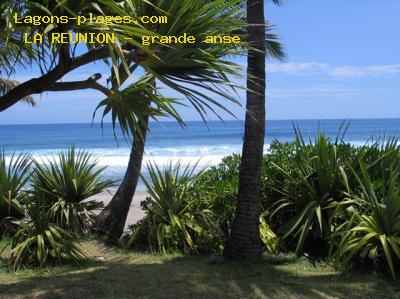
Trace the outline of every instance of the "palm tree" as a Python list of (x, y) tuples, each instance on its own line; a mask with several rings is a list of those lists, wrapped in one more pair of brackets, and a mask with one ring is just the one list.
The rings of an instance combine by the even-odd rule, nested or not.
[[(223, 255), (227, 258), (233, 259), (250, 260), (260, 260), (263, 249), (259, 229), (259, 212), (261, 184), (261, 170), (263, 155), (265, 128), (265, 89), (266, 85), (265, 66), (265, 61), (266, 53), (276, 58), (283, 58), (283, 52), (280, 44), (276, 42), (276, 37), (265, 33), (272, 27), (269, 25), (265, 25), (264, 6), (264, 0), (247, 0), (247, 7), (248, 39), (250, 46), (248, 51), (247, 98), (244, 139), (236, 211), (230, 235), (224, 249)], [(274, 0), (274, 4), (280, 4), (280, 1)]]
[[(104, 108), (103, 117), (110, 112), (115, 127), (117, 122), (132, 143), (132, 151), (126, 175), (117, 194), (99, 217), (95, 228), (115, 240), (120, 236), (134, 192), (140, 169), (149, 118), (163, 114), (167, 114), (179, 119), (172, 106), (173, 101), (162, 96), (143, 79), (123, 90), (119, 89), (136, 68), (140, 68), (157, 82), (174, 90), (185, 97), (205, 120), (209, 111), (217, 113), (214, 109), (219, 108), (226, 110), (220, 99), (226, 99), (237, 103), (236, 97), (232, 96), (229, 89), (234, 86), (229, 81), (228, 75), (237, 75), (238, 66), (224, 57), (243, 53), (243, 47), (228, 47), (222, 44), (207, 44), (202, 42), (207, 35), (233, 34), (244, 26), (242, 15), (244, 5), (242, 0), (186, 0), (184, 4), (179, 0), (148, 1), (136, 0), (122, 1), (104, 0), (101, 7), (90, 0), (79, 1), (78, 5), (72, 2), (59, 0), (51, 1), (42, 0), (30, 5), (30, 1), (6, 0), (4, 17), (0, 21), (9, 19), (14, 13), (14, 7), (29, 15), (84, 15), (90, 12), (103, 15), (130, 15), (133, 19), (145, 15), (168, 15), (170, 20), (168, 24), (143, 26), (139, 28), (122, 24), (81, 26), (78, 31), (85, 32), (99, 31), (115, 33), (119, 42), (114, 46), (88, 45), (87, 51), (79, 56), (73, 45), (63, 45), (48, 51), (49, 47), (46, 43), (38, 47), (39, 54), (37, 63), (44, 72), (39, 79), (28, 80), (0, 97), (0, 111), (7, 109), (23, 96), (50, 91), (73, 90), (83, 88), (93, 88), (101, 91), (108, 97), (99, 104), (98, 108)], [(102, 86), (96, 82), (101, 75), (96, 74), (88, 80), (73, 82), (57, 82), (66, 74), (81, 66), (106, 58), (112, 71), (111, 88)], [(140, 40), (143, 35), (170, 35), (179, 36), (184, 34), (196, 36), (196, 45), (184, 44), (169, 46), (158, 44), (147, 46), (142, 45)], [(62, 31), (77, 29), (69, 24), (48, 30), (46, 26), (31, 28), (10, 27), (11, 33), (24, 31), (44, 32), (48, 35), (55, 30)], [(146, 90), (138, 90), (147, 84)], [(2, 22), (9, 25), (13, 22)]]
[[(227, 99), (234, 102), (238, 101), (223, 86), (233, 87), (227, 76), (237, 74), (237, 66), (224, 58), (230, 55), (237, 55), (244, 50), (217, 44), (212, 45), (200, 42), (208, 35), (231, 34), (243, 26), (242, 16), (243, 5), (241, 0), (233, 0), (229, 1), (221, 0), (212, 1), (206, 0), (186, 0), (184, 5), (178, 0), (161, 1), (156, 2), (159, 6), (153, 6), (144, 1), (138, 0), (133, 3), (139, 15), (149, 15), (166, 14), (170, 16), (170, 25), (153, 26), (148, 29), (162, 35), (180, 36), (185, 33), (195, 37), (197, 41), (196, 46), (188, 44), (183, 44), (172, 46), (153, 45), (151, 49), (159, 58), (148, 56), (144, 52), (140, 65), (154, 79), (153, 90), (156, 81), (172, 89), (186, 98), (205, 120), (207, 110), (216, 113), (214, 106), (226, 110), (216, 97)], [(143, 157), (146, 134), (148, 127), (149, 114), (153, 115), (150, 110), (134, 123), (136, 118), (128, 116), (133, 124), (124, 117), (118, 121), (125, 128), (132, 128), (133, 142), (127, 169), (123, 180), (112, 200), (97, 218), (94, 230), (105, 237), (108, 242), (115, 243), (122, 235), (127, 216), (135, 191), (139, 177)], [(171, 106), (159, 109), (176, 118), (182, 125), (182, 121)], [(151, 108), (151, 100), (143, 103), (143, 107)], [(106, 100), (105, 111), (112, 103)], [(131, 111), (128, 109), (118, 109), (122, 111)], [(113, 112), (117, 109), (108, 109)]]
[[(5, 27), (7, 24), (4, 19), (0, 18), (0, 96), (4, 95), (21, 83), (15, 80), (9, 79), (9, 76), (15, 72), (15, 66), (28, 66), (31, 59), (33, 59), (33, 52), (27, 44), (21, 43), (14, 35), (7, 36), (7, 31)], [(32, 96), (26, 96), (19, 101), (29, 104), (34, 107), (36, 103)], [(1, 11), (4, 7), (0, 6)]]

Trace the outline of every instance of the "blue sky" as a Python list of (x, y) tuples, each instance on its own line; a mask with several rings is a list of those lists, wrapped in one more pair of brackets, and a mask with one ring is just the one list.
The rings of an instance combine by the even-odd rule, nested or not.
[[(338, 0), (332, 1), (310, 0), (286, 0), (284, 6), (277, 8), (270, 4), (266, 4), (266, 17), (274, 23), (287, 52), (287, 59), (282, 63), (268, 61), (267, 117), (271, 119), (340, 118), (400, 117), (400, 38), (398, 32), (400, 25), (400, 0)], [(40, 105), (35, 110), (21, 103), (0, 114), (0, 124), (29, 123), (47, 123), (90, 122), (93, 110), (98, 102), (103, 96), (94, 90), (81, 92), (51, 93), (36, 97)], [(98, 64), (78, 70), (68, 76), (67, 80), (78, 80), (85, 79), (102, 67)], [(185, 120), (198, 120), (199, 116), (190, 109), (180, 109)], [(236, 106), (228, 106), (240, 120), (244, 118), (244, 109)], [(31, 70), (20, 70), (15, 78), (24, 81), (32, 74)], [(225, 119), (232, 118), (225, 115)]]

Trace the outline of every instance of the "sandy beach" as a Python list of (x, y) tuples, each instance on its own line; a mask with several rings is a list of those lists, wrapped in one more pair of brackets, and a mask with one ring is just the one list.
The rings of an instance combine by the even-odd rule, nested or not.
[[(128, 226), (135, 223), (144, 217), (144, 212), (140, 207), (140, 202), (146, 198), (146, 192), (143, 190), (137, 190), (132, 201), (125, 226), (124, 231), (125, 233), (128, 232)], [(96, 200), (104, 203), (104, 207), (105, 206), (110, 202), (115, 191), (111, 192), (112, 191), (106, 191), (90, 198), (90, 200)], [(97, 214), (100, 213), (100, 210), (95, 213)]]

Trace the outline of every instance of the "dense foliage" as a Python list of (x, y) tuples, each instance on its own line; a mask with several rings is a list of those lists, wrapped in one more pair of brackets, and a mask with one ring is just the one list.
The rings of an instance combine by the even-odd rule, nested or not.
[(21, 202), (24, 196), (23, 187), (28, 182), (31, 162), (28, 156), (22, 154), (18, 156), (12, 155), (9, 161), (7, 163), (4, 151), (0, 151), (0, 237), (8, 231), (15, 231), (15, 221), (22, 217)]
[(78, 261), (85, 256), (79, 247), (76, 236), (60, 227), (52, 222), (48, 214), (49, 212), (46, 206), (44, 198), (36, 196), (31, 197), (24, 208), (25, 217), (20, 222), (16, 233), (12, 238), (10, 264), (15, 271), (22, 266), (37, 266), (41, 267), (45, 266), (48, 262), (64, 258), (68, 258), (74, 261)]
[(75, 233), (83, 233), (88, 231), (93, 221), (94, 215), (93, 211), (101, 207), (99, 203), (93, 200), (86, 200), (92, 196), (102, 192), (114, 183), (110, 180), (101, 180), (101, 173), (106, 169), (97, 167), (97, 163), (88, 152), (80, 151), (77, 152), (73, 146), (69, 151), (60, 153), (56, 159), (46, 161), (43, 163), (35, 162), (35, 170), (32, 176), (33, 193), (37, 196), (43, 196), (48, 207), (52, 221), (61, 227)]
[[(289, 143), (273, 142), (264, 158), (262, 181), (263, 185), (260, 224), (260, 234), (266, 250), (273, 252), (284, 250), (324, 258), (332, 258), (337, 266), (360, 265), (371, 265), (388, 272), (395, 278), (400, 259), (400, 188), (399, 184), (400, 150), (396, 139), (380, 139), (367, 142), (364, 146), (358, 147), (343, 142), (347, 128), (341, 128), (333, 140), (320, 131), (313, 140), (305, 141), (299, 129), (295, 127), (295, 141)], [(186, 204), (183, 219), (190, 219), (191, 231), (191, 248), (201, 252), (221, 252), (223, 246), (229, 233), (235, 210), (241, 156), (233, 155), (225, 158), (219, 165), (211, 167), (196, 179), (183, 200)], [(169, 230), (163, 230), (164, 235), (170, 235), (170, 244), (185, 243), (184, 234), (178, 235)], [(141, 239), (154, 238), (149, 231)], [(159, 175), (157, 180), (165, 177), (170, 169)], [(144, 223), (138, 223), (135, 227), (136, 232)], [(144, 205), (152, 201), (153, 193)], [(135, 241), (128, 245), (135, 247)], [(174, 246), (173, 250), (184, 248)]]
[(11, 253), (10, 264), (14, 270), (24, 266), (44, 266), (50, 262), (66, 258), (78, 262), (84, 255), (77, 244), (78, 237), (89, 230), (94, 215), (93, 210), (99, 207), (99, 203), (88, 198), (101, 192), (112, 184), (112, 181), (100, 179), (104, 168), (99, 168), (91, 155), (83, 151), (76, 152), (73, 147), (52, 160), (38, 162), (25, 155), (12, 155), (8, 162), (3, 151), (0, 156), (0, 208), (1, 239), (5, 233), (11, 237)]
[(131, 227), (133, 232), (128, 241), (127, 246), (131, 246), (148, 248), (157, 252), (164, 252), (174, 250), (190, 250), (194, 249), (193, 234), (202, 230), (195, 218), (197, 215), (190, 213), (190, 206), (193, 205), (193, 199), (189, 198), (188, 194), (194, 183), (202, 173), (202, 171), (195, 173), (196, 168), (189, 165), (184, 168), (178, 163), (174, 165), (170, 164), (164, 169), (160, 169), (157, 165), (151, 163), (146, 166), (151, 179), (143, 179), (147, 188), (149, 197), (142, 204), (142, 208), (146, 213), (146, 217)]
[(338, 244), (331, 244), (334, 250), (333, 256), (337, 264), (347, 264), (353, 260), (361, 260), (368, 258), (373, 261), (376, 267), (389, 269), (393, 277), (396, 278), (396, 271), (400, 266), (400, 198), (399, 175), (399, 160), (392, 160), (389, 168), (383, 170), (389, 172), (388, 181), (372, 181), (370, 173), (367, 165), (360, 160), (359, 165), (360, 173), (353, 172), (359, 186), (355, 186), (358, 190), (350, 195), (351, 206), (345, 212), (344, 223), (335, 227), (339, 242)]
[[(369, 266), (391, 274), (393, 278), (397, 278), (400, 264), (400, 148), (396, 139), (379, 139), (358, 147), (343, 142), (345, 130), (340, 131), (337, 138), (331, 139), (322, 132), (307, 142), (296, 127), (296, 140), (289, 143), (273, 142), (264, 157), (262, 179), (262, 193), (260, 225), (260, 235), (266, 250), (272, 253), (280, 251), (294, 251), (300, 255), (329, 258), (339, 267), (358, 265)], [(6, 232), (12, 235), (11, 265), (16, 269), (23, 265), (42, 266), (52, 261), (67, 257), (78, 262), (83, 256), (77, 244), (77, 237), (87, 232), (92, 218), (91, 208), (96, 205), (86, 199), (100, 192), (112, 184), (101, 179), (102, 170), (89, 154), (72, 148), (55, 159), (41, 163), (31, 160), (27, 155), (13, 156), (7, 161), (3, 152), (0, 158), (1, 221), (4, 227), (7, 219), (15, 228)], [(126, 247), (157, 252), (182, 251), (188, 253), (220, 253), (229, 234), (235, 210), (241, 156), (233, 155), (224, 158), (219, 165), (200, 170), (198, 166), (183, 166), (179, 163), (162, 167), (152, 164), (148, 164), (149, 179), (144, 178), (149, 196), (141, 203), (146, 217), (131, 227), (132, 233), (124, 238)]]

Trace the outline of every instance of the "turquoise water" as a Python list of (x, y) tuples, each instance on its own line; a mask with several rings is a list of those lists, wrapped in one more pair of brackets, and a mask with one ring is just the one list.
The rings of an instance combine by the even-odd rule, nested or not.
[[(98, 157), (99, 165), (108, 166), (104, 176), (118, 180), (122, 178), (127, 162), (130, 149), (127, 142), (118, 131), (115, 139), (110, 124), (106, 124), (102, 130), (99, 124), (50, 124), (48, 125), (0, 125), (0, 148), (4, 148), (8, 156), (15, 152), (30, 152), (35, 158), (42, 159), (53, 155), (62, 149), (68, 148), (74, 145), (79, 148), (87, 149)], [(154, 161), (161, 165), (171, 160), (180, 160), (185, 163), (193, 162), (200, 160), (201, 165), (212, 165), (218, 163), (222, 157), (231, 153), (240, 153), (242, 142), (244, 125), (242, 121), (229, 121), (224, 123), (218, 122), (210, 122), (207, 127), (201, 122), (188, 122), (186, 128), (182, 129), (178, 124), (171, 122), (151, 125), (151, 130), (146, 146), (146, 152), (145, 161)], [(351, 121), (346, 137), (346, 141), (359, 145), (364, 144), (369, 138), (383, 135), (390, 136), (400, 136), (400, 119), (360, 119)], [(271, 140), (289, 141), (294, 139), (293, 124), (291, 120), (267, 121), (266, 142), (266, 151)], [(335, 137), (338, 130), (343, 120), (297, 120), (305, 136), (311, 137), (315, 135), (319, 127), (326, 132), (328, 136)]]

